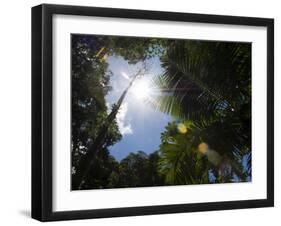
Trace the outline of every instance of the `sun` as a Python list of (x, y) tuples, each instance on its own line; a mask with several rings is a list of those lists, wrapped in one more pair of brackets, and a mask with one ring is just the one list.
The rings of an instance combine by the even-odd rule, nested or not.
[(151, 85), (148, 79), (143, 78), (139, 78), (141, 79), (136, 80), (132, 88), (132, 92), (135, 97), (140, 100), (143, 100), (149, 97), (151, 93)]

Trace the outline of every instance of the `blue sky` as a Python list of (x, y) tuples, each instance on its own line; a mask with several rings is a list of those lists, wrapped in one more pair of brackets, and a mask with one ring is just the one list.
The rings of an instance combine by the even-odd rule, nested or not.
[[(143, 151), (147, 153), (151, 153), (159, 149), (161, 131), (164, 131), (166, 124), (172, 120), (170, 116), (154, 109), (145, 101), (145, 97), (152, 91), (147, 88), (150, 84), (150, 80), (153, 76), (161, 74), (163, 69), (161, 67), (159, 58), (155, 57), (147, 61), (147, 70), (143, 77), (136, 80), (127, 95), (117, 116), (117, 121), (119, 129), (123, 136), (121, 141), (109, 147), (110, 153), (119, 161), (125, 157), (131, 152)], [(116, 102), (129, 83), (130, 79), (141, 66), (140, 64), (132, 65), (128, 64), (127, 61), (120, 57), (110, 56), (107, 60), (109, 65), (109, 69), (113, 74), (110, 80), (110, 86), (112, 86), (112, 91), (110, 91), (106, 97), (107, 104), (109, 108)]]

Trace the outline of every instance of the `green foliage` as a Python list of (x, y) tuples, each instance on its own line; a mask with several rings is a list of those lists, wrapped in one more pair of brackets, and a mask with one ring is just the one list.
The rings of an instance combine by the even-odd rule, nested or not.
[[(247, 181), (251, 176), (251, 45), (246, 43), (216, 42), (123, 37), (72, 35), (72, 189), (114, 188), (185, 184), (197, 184), (242, 181)], [(105, 97), (111, 89), (109, 85), (111, 73), (106, 62), (107, 57), (113, 55), (122, 57), (130, 63), (134, 64), (156, 56), (160, 58), (165, 73), (153, 78), (152, 83), (161, 93), (155, 99), (151, 98), (147, 101), (157, 110), (173, 116), (174, 122), (169, 123), (161, 135), (161, 142), (159, 150), (149, 155), (143, 152), (131, 153), (119, 162), (109, 154), (108, 147), (115, 144), (122, 138), (115, 118), (123, 99), (127, 93), (126, 89), (113, 109), (107, 109)], [(89, 170), (80, 187), (81, 178), (88, 165), (82, 162), (93, 148), (98, 147), (98, 151), (87, 162), (91, 162)]]
[(87, 177), (87, 178), (83, 183), (83, 189), (104, 188), (114, 188), (135, 187), (156, 186), (164, 184), (164, 177), (158, 173), (158, 162), (159, 156), (157, 151), (149, 155), (141, 151), (135, 153), (131, 153), (120, 162), (120, 163), (115, 160), (113, 156), (110, 156), (106, 150), (102, 150), (94, 159), (93, 167), (91, 168), (90, 173), (91, 177)]
[[(99, 37), (92, 37), (76, 35), (72, 35), (72, 188), (77, 190), (81, 174), (82, 168), (80, 164), (82, 159), (87, 153), (93, 141), (96, 137), (99, 129), (103, 121), (107, 115), (107, 109), (105, 101), (105, 96), (111, 88), (108, 85), (111, 74), (107, 71), (107, 63), (96, 57), (98, 51), (106, 44), (105, 40)], [(109, 155), (107, 149), (108, 146), (112, 145), (121, 139), (121, 135), (118, 129), (116, 122), (114, 121), (111, 125), (106, 137), (100, 156), (93, 160), (94, 163), (91, 176), (87, 181), (85, 188), (90, 188), (92, 185), (97, 186), (104, 186), (107, 182), (104, 181), (97, 183), (101, 177), (101, 173), (105, 171), (111, 171), (113, 167), (108, 163)], [(103, 165), (102, 169), (98, 169), (98, 165)]]
[[(161, 59), (163, 68), (165, 69), (165, 73), (154, 80), (155, 85), (164, 90), (166, 95), (161, 95), (157, 101), (161, 102), (164, 98), (164, 103), (162, 107), (164, 112), (174, 112), (174, 105), (176, 105), (176, 115), (182, 118), (198, 120), (209, 118), (215, 114), (230, 111), (237, 110), (245, 104), (250, 103), (251, 83), (251, 49), (250, 44), (236, 43), (213, 42), (174, 40), (176, 41), (170, 41), (165, 55)], [(167, 101), (167, 96), (173, 96)], [(178, 103), (182, 107), (177, 107)], [(169, 104), (168, 102), (174, 102)]]
[(118, 187), (133, 187), (152, 186), (163, 185), (163, 177), (160, 176), (157, 170), (157, 165), (159, 157), (157, 151), (149, 155), (141, 151), (140, 151), (136, 153), (131, 153), (120, 162), (119, 171), (119, 182)]
[[(108, 84), (111, 76), (111, 72), (107, 68), (106, 58), (110, 55), (121, 55), (131, 63), (135, 63), (162, 53), (164, 49), (160, 46), (162, 41), (157, 39), (133, 39), (122, 37), (91, 36), (85, 35), (72, 35), (72, 189), (80, 189), (103, 188), (121, 186), (128, 186), (128, 184), (151, 184), (156, 182), (146, 180), (139, 183), (131, 179), (124, 162), (139, 159), (140, 164), (151, 164), (144, 168), (138, 168), (138, 170), (150, 170), (155, 173), (155, 169), (151, 169), (153, 163), (145, 158), (140, 158), (140, 153), (135, 156), (130, 156), (119, 166), (118, 162), (109, 154), (107, 147), (113, 145), (122, 138), (117, 125), (115, 117), (122, 102), (115, 104), (109, 115), (105, 101), (105, 96), (111, 89)], [(119, 175), (120, 173), (125, 175), (128, 181), (121, 181)], [(154, 180), (159, 180), (153, 175)]]
[(89, 172), (90, 177), (88, 175), (83, 183), (83, 185), (82, 189), (104, 188), (109, 188), (112, 182), (112, 173), (117, 172), (118, 172), (119, 163), (117, 162), (113, 156), (109, 155), (109, 153), (107, 149), (102, 149), (102, 150), (98, 152), (98, 154), (94, 157), (92, 166)]
[(122, 37), (112, 36), (110, 39), (109, 47), (108, 48), (110, 52), (111, 55), (114, 55), (121, 56), (130, 63), (133, 64), (140, 62), (138, 61), (143, 61), (150, 58), (155, 56), (159, 56), (163, 55), (165, 50), (163, 46), (167, 43), (165, 39), (146, 38), (142, 38)]
[(201, 184), (208, 183), (208, 167), (207, 169), (208, 162), (205, 160), (203, 155), (198, 152), (197, 147), (200, 142), (196, 133), (196, 131), (190, 131), (193, 127), (192, 123), (187, 122), (180, 124), (186, 128), (185, 133), (181, 133), (176, 122), (168, 123), (165, 131), (161, 135), (161, 139), (162, 143), (160, 146), (160, 150), (159, 171), (165, 176), (165, 180), (167, 184), (175, 185), (178, 184)]
[[(187, 120), (191, 121), (195, 127), (185, 136), (193, 136), (190, 134), (195, 133), (195, 137), (186, 137), (188, 141), (183, 139), (179, 140), (183, 135), (174, 135), (177, 144), (168, 144), (163, 141), (160, 151), (164, 153), (164, 158), (163, 165), (171, 168), (171, 163), (176, 173), (168, 177), (174, 180), (180, 180), (185, 177), (177, 173), (177, 169), (175, 164), (178, 164), (178, 159), (190, 165), (189, 159), (195, 161), (196, 157), (191, 155), (185, 160), (185, 156), (189, 153), (195, 153), (193, 143), (195, 139), (206, 142), (213, 150), (208, 153), (218, 153), (221, 159), (221, 165), (218, 167), (211, 167), (207, 168), (215, 175), (217, 182), (230, 182), (236, 176), (244, 182), (251, 174), (251, 170), (245, 171), (242, 166), (242, 157), (251, 152), (251, 44), (235, 43), (189, 41), (175, 40), (170, 42), (167, 50), (167, 54), (162, 57), (162, 65), (165, 69), (165, 73), (157, 77), (154, 81), (155, 86), (161, 89), (162, 93), (155, 102), (157, 109), (169, 114), (183, 121)], [(193, 175), (197, 176), (196, 172), (192, 172)], [(185, 174), (190, 173), (189, 169)], [(169, 126), (168, 131), (172, 129)]]

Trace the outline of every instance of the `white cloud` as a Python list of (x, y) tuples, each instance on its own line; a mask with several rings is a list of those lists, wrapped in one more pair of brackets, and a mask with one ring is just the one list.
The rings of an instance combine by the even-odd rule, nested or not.
[(107, 114), (110, 114), (111, 110), (111, 104), (108, 102), (106, 102), (107, 112)]
[(119, 128), (120, 133), (123, 135), (129, 134), (133, 134), (133, 131), (130, 122), (129, 123), (127, 119), (126, 121), (126, 117), (128, 109), (128, 105), (127, 103), (123, 103), (118, 112), (116, 116), (116, 120)]

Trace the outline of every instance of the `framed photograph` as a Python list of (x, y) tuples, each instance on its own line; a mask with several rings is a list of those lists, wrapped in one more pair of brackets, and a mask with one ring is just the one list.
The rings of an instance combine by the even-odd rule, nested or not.
[(41, 221), (47, 221), (157, 214), (246, 208), (269, 207), (274, 205), (274, 89), (274, 19), (136, 10), (43, 4), (32, 8), (32, 217)]

